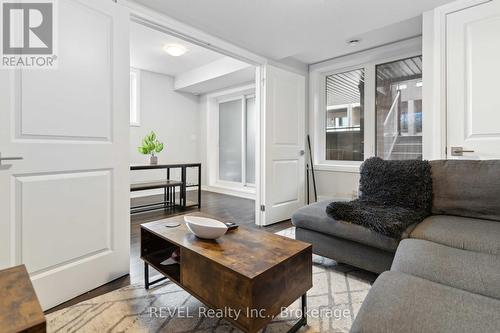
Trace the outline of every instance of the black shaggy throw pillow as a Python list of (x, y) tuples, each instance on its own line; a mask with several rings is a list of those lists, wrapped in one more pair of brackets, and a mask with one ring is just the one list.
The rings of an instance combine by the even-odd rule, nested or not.
[(361, 225), (386, 236), (399, 239), (404, 231), (409, 225), (420, 222), (430, 214), (432, 202), (432, 187), (431, 168), (428, 161), (411, 160), (397, 161), (386, 161), (376, 156), (365, 161), (361, 167), (360, 176), (359, 199), (349, 202), (333, 202), (326, 207), (327, 214), (334, 219)]

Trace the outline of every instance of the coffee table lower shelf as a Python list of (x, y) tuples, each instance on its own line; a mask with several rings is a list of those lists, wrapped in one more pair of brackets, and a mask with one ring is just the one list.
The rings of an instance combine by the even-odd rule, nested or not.
[[(150, 265), (165, 276), (149, 282), (149, 266), (148, 261), (144, 259), (144, 277), (145, 289), (149, 289), (151, 285), (161, 282), (169, 278), (173, 282), (174, 282), (182, 288), (180, 281), (175, 278), (180, 271), (180, 265), (168, 265), (171, 266), (177, 266), (177, 269), (173, 267), (170, 267), (168, 271), (165, 271), (155, 265)], [(285, 333), (294, 333), (298, 331), (302, 327), (307, 325), (307, 294), (301, 295), (301, 311), (302, 317)], [(195, 294), (192, 296), (196, 298)], [(200, 302), (204, 302), (200, 300)]]

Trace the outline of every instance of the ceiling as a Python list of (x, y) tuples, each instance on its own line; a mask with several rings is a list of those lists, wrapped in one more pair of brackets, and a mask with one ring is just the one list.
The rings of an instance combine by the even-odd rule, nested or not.
[(221, 75), (217, 77), (205, 80), (177, 90), (179, 91), (191, 93), (197, 95), (221, 90), (234, 87), (240, 86), (244, 84), (251, 84), (255, 82), (255, 68), (252, 66), (247, 66), (249, 67), (226, 74)]
[[(180, 21), (253, 52), (277, 60), (291, 57), (305, 63), (313, 63), (422, 34), (421, 33), (421, 13), (453, 0), (294, 0), (168, 0), (134, 0), (142, 5), (152, 8)], [(361, 43), (355, 47), (348, 46), (346, 41), (354, 38), (361, 39)]]
[[(207, 64), (225, 57), (225, 56), (202, 47), (195, 45), (153, 29), (149, 28), (137, 23), (132, 22), (130, 26), (130, 57), (131, 67), (137, 68), (168, 75), (175, 76), (179, 74)], [(187, 51), (184, 55), (177, 57), (170, 56), (161, 49), (167, 44), (179, 44), (186, 47)]]
[[(255, 78), (255, 71), (254, 67), (234, 59), (230, 62), (228, 57), (218, 53), (134, 22), (130, 24), (130, 63), (131, 67), (163, 74), (174, 77), (174, 81), (186, 74), (197, 72), (196, 79), (191, 80), (189, 84), (175, 90), (197, 94), (201, 94), (253, 82)], [(188, 50), (184, 55), (176, 57), (171, 56), (163, 51), (163, 46), (169, 44), (178, 44), (183, 46)], [(220, 64), (235, 63), (242, 65), (229, 67)]]

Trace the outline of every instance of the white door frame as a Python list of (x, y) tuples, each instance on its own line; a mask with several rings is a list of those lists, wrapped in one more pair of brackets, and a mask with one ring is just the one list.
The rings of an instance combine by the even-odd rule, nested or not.
[(236, 59), (250, 64), (256, 66), (255, 95), (255, 103), (257, 108), (256, 117), (256, 157), (255, 161), (256, 165), (255, 200), (255, 222), (258, 226), (263, 225), (261, 211), (262, 186), (261, 171), (262, 166), (261, 159), (262, 148), (263, 144), (261, 133), (261, 121), (262, 117), (261, 112), (264, 110), (262, 96), (263, 83), (262, 79), (264, 70), (264, 66), (268, 63), (267, 59), (212, 36), (200, 30), (196, 29), (150, 9), (128, 0), (119, 1), (119, 3), (129, 9), (131, 14), (131, 20), (135, 22), (195, 44)]

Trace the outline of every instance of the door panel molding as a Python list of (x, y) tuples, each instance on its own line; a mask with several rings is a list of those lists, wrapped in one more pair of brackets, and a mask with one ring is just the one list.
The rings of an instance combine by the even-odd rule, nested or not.
[(497, 105), (493, 107), (483, 102), (491, 103), (491, 97), (497, 94), (498, 88), (493, 85), (481, 85), (482, 81), (491, 74), (492, 69), (498, 66), (498, 58), (494, 53), (490, 52), (492, 47), (491, 43), (498, 37), (498, 31), (500, 31), (500, 15), (498, 15), (488, 19), (473, 21), (465, 25), (464, 41), (465, 49), (465, 69), (464, 67), (466, 85), (465, 96), (465, 135), (464, 139), (472, 139), (476, 138), (480, 139), (489, 137), (497, 139), (500, 135), (500, 128), (498, 128), (496, 121), (490, 121), (490, 118), (483, 113), (494, 110), (500, 110), (500, 100), (497, 99)]
[[(70, 263), (93, 254), (107, 250), (111, 250), (113, 241), (110, 233), (112, 229), (113, 209), (112, 204), (113, 200), (112, 187), (113, 170), (106, 170), (37, 174), (14, 176), (15, 186), (14, 194), (15, 216), (15, 229), (19, 234), (12, 240), (20, 243), (13, 244), (16, 250), (15, 257), (27, 266), (28, 273), (37, 275), (37, 272), (50, 270), (54, 267), (58, 267), (63, 263)], [(39, 200), (43, 196), (50, 196), (50, 201)], [(50, 240), (51, 248), (47, 246), (46, 240)], [(72, 233), (78, 237), (68, 238)], [(87, 193), (95, 193), (88, 197)], [(97, 229), (105, 232), (96, 232)]]
[(272, 205), (275, 207), (290, 203), (297, 203), (300, 199), (299, 187), (297, 183), (289, 180), (292, 179), (300, 179), (300, 173), (299, 160), (296, 159), (292, 160), (277, 160), (273, 161), (273, 188), (282, 190), (274, 194)]
[(58, 59), (59, 64), (57, 70), (18, 70), (14, 82), (16, 138), (38, 140), (111, 141), (113, 130), (113, 56), (118, 51), (114, 49), (113, 34), (113, 16), (83, 2), (72, 0), (58, 1), (58, 11), (65, 14), (58, 16), (60, 28), (57, 35), (59, 40)]

